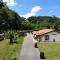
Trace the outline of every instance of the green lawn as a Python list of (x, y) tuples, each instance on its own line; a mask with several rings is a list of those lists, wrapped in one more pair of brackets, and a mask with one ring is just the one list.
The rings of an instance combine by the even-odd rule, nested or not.
[(39, 51), (43, 51), (45, 54), (46, 60), (60, 60), (60, 43), (38, 43), (38, 45)]
[(14, 57), (18, 58), (16, 59), (18, 60), (19, 55), (22, 44), (23, 40), (24, 40), (23, 37), (19, 37), (17, 40), (17, 43), (11, 44), (9, 44), (9, 40), (8, 39), (6, 40), (1, 41), (0, 44), (0, 60), (14, 60)]

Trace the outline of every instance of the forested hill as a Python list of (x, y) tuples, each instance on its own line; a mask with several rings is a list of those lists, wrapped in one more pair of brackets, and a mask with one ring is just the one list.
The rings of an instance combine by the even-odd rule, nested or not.
[(33, 17), (29, 17), (28, 20), (33, 23), (40, 23), (45, 21), (51, 23), (53, 23), (60, 20), (60, 18), (59, 18), (55, 16), (31, 16)]
[(12, 30), (10, 29), (15, 30), (38, 30), (46, 28), (53, 28), (57, 30), (60, 30), (60, 18), (59, 18), (55, 16), (51, 16), (53, 17), (49, 16), (34, 16), (30, 17), (27, 19), (23, 17), (21, 17), (18, 15), (19, 14), (14, 11), (8, 8), (8, 6), (4, 3), (0, 3), (0, 32), (7, 31), (8, 30)]
[(55, 16), (31, 16), (33, 17), (29, 17), (28, 20), (30, 22), (34, 25), (35, 25), (35, 29), (39, 29), (48, 28), (53, 28), (59, 30), (60, 30), (60, 18), (59, 18)]

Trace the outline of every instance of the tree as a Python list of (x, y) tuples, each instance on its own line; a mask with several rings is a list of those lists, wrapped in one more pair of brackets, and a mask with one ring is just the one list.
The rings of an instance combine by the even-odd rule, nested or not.
[(60, 31), (60, 21), (59, 21), (55, 23), (54, 29)]
[(4, 7), (0, 9), (0, 26), (1, 30), (0, 28), (1, 31), (11, 29), (17, 29), (15, 30), (20, 29), (21, 22), (20, 21), (20, 17), (15, 11), (8, 9)]

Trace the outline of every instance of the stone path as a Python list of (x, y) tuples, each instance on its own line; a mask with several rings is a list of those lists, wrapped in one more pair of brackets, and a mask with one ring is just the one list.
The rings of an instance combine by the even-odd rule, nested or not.
[(24, 40), (24, 41), (20, 55), (20, 56), (19, 60), (40, 60), (40, 53), (37, 48), (34, 47), (33, 37), (32, 34), (27, 33), (27, 35)]

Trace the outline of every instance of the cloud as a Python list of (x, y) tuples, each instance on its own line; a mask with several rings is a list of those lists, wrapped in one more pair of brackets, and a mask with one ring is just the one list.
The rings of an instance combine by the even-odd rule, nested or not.
[(31, 11), (32, 13), (36, 13), (40, 11), (42, 8), (40, 6), (37, 6), (33, 7)]
[(35, 15), (38, 13), (38, 12), (42, 10), (43, 9), (39, 6), (36, 6), (32, 8), (31, 11), (23, 15), (20, 16), (27, 18)]
[(8, 6), (15, 6), (17, 3), (16, 4), (15, 0), (2, 0), (7, 3)]
[(50, 10), (49, 13), (53, 13), (54, 11), (55, 10)]

